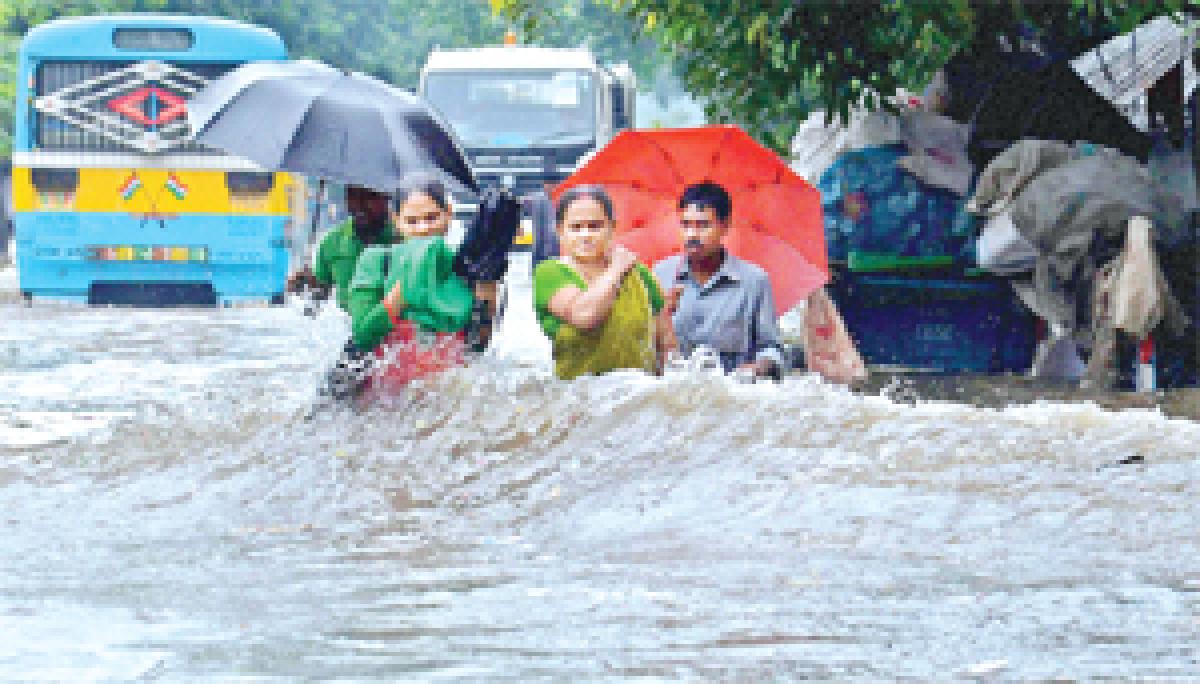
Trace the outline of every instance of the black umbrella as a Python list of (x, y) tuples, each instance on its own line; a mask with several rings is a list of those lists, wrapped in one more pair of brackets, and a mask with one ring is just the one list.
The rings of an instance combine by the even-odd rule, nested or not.
[(465, 155), (450, 129), (422, 98), (362, 74), (344, 71), (313, 61), (253, 62), (239, 67), (213, 82), (188, 102), (188, 119), (199, 143), (249, 159), (267, 169), (300, 173), (390, 192), (413, 172), (434, 173), (444, 178), (453, 189), (475, 193), (479, 190)]

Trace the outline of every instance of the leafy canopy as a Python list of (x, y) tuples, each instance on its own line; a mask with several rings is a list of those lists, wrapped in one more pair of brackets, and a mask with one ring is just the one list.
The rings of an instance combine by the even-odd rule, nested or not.
[[(628, 17), (681, 61), (685, 86), (708, 102), (709, 116), (714, 120), (740, 123), (763, 142), (784, 151), (796, 126), (811, 110), (819, 108), (842, 115), (861, 102), (872, 108), (881, 106), (879, 95), (890, 95), (900, 88), (918, 89), (953, 55), (982, 55), (1006, 41), (1011, 46), (1035, 40), (1072, 55), (1084, 51), (1103, 39), (1124, 32), (1151, 16), (1173, 12), (1197, 4), (1197, 0), (740, 0), (595, 0)], [(490, 0), (495, 11), (534, 32), (555, 13), (553, 0)]]

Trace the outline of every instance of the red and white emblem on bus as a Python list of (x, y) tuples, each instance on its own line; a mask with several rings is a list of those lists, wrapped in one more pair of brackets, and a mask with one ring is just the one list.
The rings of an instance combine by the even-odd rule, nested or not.
[(161, 126), (186, 115), (186, 103), (183, 98), (167, 90), (155, 86), (140, 88), (107, 102), (108, 108), (135, 122), (144, 126)]
[(198, 65), (185, 68), (164, 62), (144, 61), (117, 68), (103, 62), (48, 64), (43, 66), (43, 77), (56, 84), (65, 81), (66, 85), (41, 93), (33, 101), (33, 109), (65, 125), (44, 126), (43, 134), (50, 135), (62, 130), (77, 129), (89, 137), (95, 136), (141, 152), (158, 153), (187, 144), (191, 137), (187, 119), (187, 100), (207, 84), (208, 79), (196, 72), (216, 74), (211, 65)]

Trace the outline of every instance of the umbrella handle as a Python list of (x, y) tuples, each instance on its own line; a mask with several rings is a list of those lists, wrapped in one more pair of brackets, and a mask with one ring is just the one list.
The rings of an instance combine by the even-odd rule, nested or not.
[(319, 181), (316, 201), (314, 207), (313, 214), (311, 219), (308, 233), (305, 238), (304, 249), (305, 263), (309, 263), (311, 254), (310, 252), (312, 243), (318, 234), (320, 221), (326, 197), (326, 180), (322, 177)]
[[(320, 220), (326, 195), (326, 180), (322, 177), (319, 181), (316, 201), (307, 233), (304, 237), (302, 252), (302, 263), (306, 265), (311, 263), (311, 250), (312, 244), (318, 232)], [(306, 296), (303, 310), (304, 316), (315, 317), (321, 308), (321, 301)]]

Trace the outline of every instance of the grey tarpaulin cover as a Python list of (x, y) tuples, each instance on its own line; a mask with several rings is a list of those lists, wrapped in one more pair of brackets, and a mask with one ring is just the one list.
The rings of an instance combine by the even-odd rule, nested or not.
[(990, 216), (997, 215), (1005, 210), (1014, 198), (1039, 174), (1066, 162), (1074, 156), (1071, 147), (1064, 142), (1031, 139), (1019, 140), (995, 157), (985, 168), (980, 175), (973, 195), (967, 206), (968, 211)]
[[(1108, 150), (1096, 154), (1072, 160), (1043, 172), (1030, 181), (1013, 202), (1010, 210), (1014, 225), (1039, 252), (1034, 274), (1034, 289), (1039, 297), (1072, 280), (1097, 241), (1111, 245), (1123, 245), (1126, 227), (1133, 216), (1146, 216), (1156, 225), (1175, 225), (1184, 220), (1177, 199), (1162, 191), (1143, 166), (1133, 159)], [(1053, 312), (1051, 319), (1075, 327), (1074, 310), (1060, 309)]]

